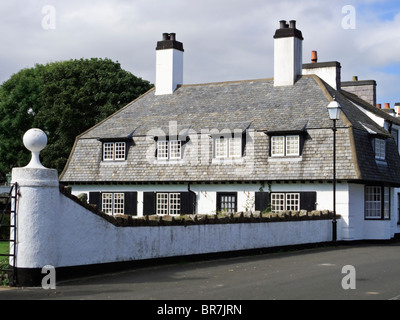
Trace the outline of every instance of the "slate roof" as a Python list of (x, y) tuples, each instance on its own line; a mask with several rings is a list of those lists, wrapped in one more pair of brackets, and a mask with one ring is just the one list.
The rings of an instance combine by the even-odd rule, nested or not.
[[(332, 175), (332, 122), (328, 117), (327, 106), (334, 96), (342, 107), (343, 115), (337, 124), (339, 128), (337, 149), (338, 161), (337, 179), (356, 181), (380, 181), (400, 185), (400, 162), (391, 136), (362, 112), (343, 94), (333, 89), (317, 76), (301, 76), (293, 86), (274, 87), (272, 79), (266, 79), (190, 85), (181, 85), (172, 95), (155, 95), (153, 89), (78, 137), (60, 180), (67, 183), (110, 183), (216, 181), (330, 180)], [(210, 161), (204, 161), (204, 154), (192, 154), (190, 148), (186, 150), (182, 161), (166, 163), (154, 161), (155, 144), (151, 137), (157, 136), (160, 131), (167, 133), (171, 123), (176, 123), (176, 132), (206, 133), (212, 130), (234, 129), (255, 131), (251, 140), (254, 144), (247, 142), (244, 158), (230, 163), (214, 161), (210, 150), (206, 158)], [(269, 155), (269, 134), (276, 132), (296, 132), (305, 132), (305, 141), (301, 156), (297, 159), (272, 159)], [(126, 139), (133, 142), (129, 147), (127, 160), (121, 163), (105, 163), (101, 161), (102, 139)], [(387, 150), (393, 153), (388, 157), (386, 165), (376, 163), (370, 139), (371, 131), (388, 140)], [(212, 138), (201, 141), (209, 145), (211, 150)]]

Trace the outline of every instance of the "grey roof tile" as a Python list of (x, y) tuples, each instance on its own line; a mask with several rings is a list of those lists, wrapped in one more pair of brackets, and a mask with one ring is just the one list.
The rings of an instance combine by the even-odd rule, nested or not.
[[(327, 111), (327, 106), (333, 95), (342, 106), (343, 116), (338, 125), (337, 162), (338, 166), (337, 177), (344, 180), (360, 180), (383, 181), (400, 184), (400, 172), (398, 155), (389, 155), (387, 168), (378, 167), (375, 161), (367, 127), (388, 138), (388, 151), (393, 152), (392, 140), (387, 132), (378, 126), (354, 105), (345, 94), (336, 91), (316, 76), (302, 76), (294, 86), (274, 87), (272, 79), (268, 79), (180, 86), (172, 95), (155, 96), (154, 88), (119, 111), (78, 137), (66, 167), (61, 176), (61, 182), (132, 182), (163, 181), (250, 181), (273, 180), (332, 180), (332, 124)], [(224, 129), (242, 131), (249, 129), (254, 131), (254, 144), (247, 141), (243, 160), (229, 163), (212, 159), (212, 139), (209, 135), (212, 130), (219, 132)], [(278, 160), (269, 158), (269, 138), (267, 133), (281, 131), (305, 131), (307, 135), (300, 161), (284, 159)], [(158, 136), (162, 132), (168, 135), (170, 130), (172, 134), (190, 134), (191, 140), (185, 144), (183, 160), (176, 162), (162, 163), (155, 161), (155, 143), (151, 136)], [(101, 138), (126, 138), (133, 139), (133, 144), (130, 148), (127, 159), (124, 163), (101, 163)], [(194, 149), (197, 142), (205, 147), (201, 151)], [(393, 170), (389, 175), (388, 169)]]

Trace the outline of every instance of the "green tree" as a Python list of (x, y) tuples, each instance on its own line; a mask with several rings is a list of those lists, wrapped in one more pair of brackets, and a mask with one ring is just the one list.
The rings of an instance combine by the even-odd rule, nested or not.
[(106, 59), (91, 58), (50, 63), (45, 65), (38, 64), (34, 68), (24, 69), (14, 75), (0, 86), (0, 173), (4, 176), (13, 167), (26, 165), (29, 161), (30, 155), (24, 147), (22, 141), (23, 134), (32, 127), (37, 127), (45, 131), (48, 137), (48, 145), (41, 153), (42, 163), (47, 167), (57, 169), (60, 173), (64, 167), (76, 137), (80, 134), (150, 89), (152, 85), (147, 81), (141, 79), (122, 69), (119, 63)]

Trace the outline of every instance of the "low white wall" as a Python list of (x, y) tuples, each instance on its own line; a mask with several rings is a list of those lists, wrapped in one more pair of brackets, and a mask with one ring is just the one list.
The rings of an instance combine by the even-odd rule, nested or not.
[(64, 267), (168, 257), (281, 246), (325, 242), (330, 241), (332, 236), (331, 220), (316, 220), (292, 222), (250, 223), (204, 225), (141, 227), (117, 227), (59, 192), (56, 172), (52, 170), (19, 168), (13, 170), (13, 181), (19, 183), (20, 196), (18, 206), (18, 234), (16, 268), (41, 268), (47, 264), (56, 267)]
[(67, 266), (104, 263), (108, 262), (137, 260), (199, 254), (252, 249), (301, 244), (325, 242), (330, 241), (332, 224), (330, 220), (316, 220), (293, 222), (250, 223), (194, 225), (184, 226), (121, 227), (116, 227), (89, 211), (83, 209), (66, 197), (62, 197), (60, 205), (64, 208), (60, 212), (60, 219), (58, 225), (58, 236), (62, 246), (59, 250), (59, 259), (53, 263), (57, 266)]

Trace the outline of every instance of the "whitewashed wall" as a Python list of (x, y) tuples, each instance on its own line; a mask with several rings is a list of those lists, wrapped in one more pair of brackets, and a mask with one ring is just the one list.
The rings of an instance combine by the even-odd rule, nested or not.
[[(41, 169), (18, 168), (13, 170), (13, 182), (18, 182), (20, 195), (18, 206), (17, 268), (41, 268), (46, 265), (57, 267), (64, 267), (168, 257), (291, 245), (327, 242), (332, 240), (332, 225), (330, 220), (320, 220), (289, 222), (255, 223), (151, 227), (117, 227), (60, 193), (58, 189), (58, 178), (55, 170)], [(338, 240), (381, 239), (391, 239), (393, 221), (363, 221), (363, 207), (359, 205), (363, 190), (363, 185), (340, 184), (338, 188), (339, 214), (345, 213), (344, 218), (339, 220), (338, 229)], [(329, 200), (329, 184), (320, 187), (318, 201)], [(308, 190), (312, 186), (304, 184), (301, 191)], [(273, 191), (279, 191), (278, 186), (273, 186)], [(282, 190), (289, 187), (282, 185)], [(351, 215), (344, 208), (350, 209)], [(215, 191), (207, 190), (210, 194)]]
[[(260, 184), (191, 184), (190, 189), (197, 194), (197, 213), (202, 214), (212, 214), (216, 212), (216, 196), (217, 192), (238, 192), (238, 211), (246, 211), (245, 208), (254, 200), (255, 192), (258, 192), (261, 186)], [(92, 185), (72, 185), (72, 194), (77, 196), (82, 193), (88, 194), (92, 191), (113, 192), (123, 192), (134, 191), (138, 192), (138, 215), (142, 217), (143, 199), (143, 192), (151, 191), (158, 192), (180, 192), (187, 191), (187, 184), (180, 185)], [(326, 183), (290, 183), (288, 184), (283, 183), (279, 184), (272, 184), (270, 192), (317, 192), (317, 210), (333, 210), (332, 184)], [(348, 195), (349, 189), (347, 183), (342, 183), (337, 185), (337, 212), (342, 215), (347, 216), (348, 212), (349, 199)], [(264, 191), (269, 191), (269, 187), (264, 184)], [(254, 202), (251, 209), (254, 210)]]
[(17, 268), (41, 268), (46, 265), (57, 267), (75, 266), (188, 255), (292, 245), (325, 242), (331, 240), (331, 220), (291, 222), (257, 223), (177, 226), (147, 227), (117, 227), (91, 212), (59, 192), (57, 176), (54, 170), (18, 168), (13, 170), (13, 182), (18, 182), (20, 194), (18, 205), (18, 217)]

